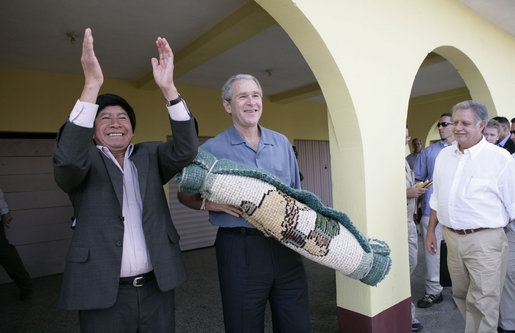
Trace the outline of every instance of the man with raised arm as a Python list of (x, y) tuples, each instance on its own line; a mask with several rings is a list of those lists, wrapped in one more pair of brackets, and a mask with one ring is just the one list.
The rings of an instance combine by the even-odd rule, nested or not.
[(85, 30), (81, 60), (85, 79), (83, 91), (73, 110), (58, 134), (53, 155), (54, 175), (57, 183), (70, 197), (74, 210), (75, 228), (67, 255), (59, 306), (68, 310), (79, 310), (81, 332), (174, 332), (174, 289), (186, 280), (186, 274), (179, 246), (179, 237), (171, 219), (163, 187), (176, 173), (193, 160), (197, 152), (198, 141), (194, 120), (178, 93), (173, 80), (173, 53), (165, 38), (158, 37), (156, 43), (160, 59), (152, 58), (154, 79), (165, 97), (174, 140), (166, 142), (146, 142), (133, 145), (131, 142), (136, 124), (135, 114), (131, 106), (120, 96), (109, 94), (97, 96), (103, 83), (103, 73), (94, 52), (92, 32), (89, 28)]

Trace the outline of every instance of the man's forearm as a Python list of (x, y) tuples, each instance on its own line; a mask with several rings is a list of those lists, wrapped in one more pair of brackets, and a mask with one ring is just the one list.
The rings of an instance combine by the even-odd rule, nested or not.
[(178, 200), (183, 204), (188, 207), (193, 209), (200, 210), (201, 208), (202, 203), (202, 199), (200, 194), (193, 194), (181, 192), (178, 192)]
[(438, 223), (437, 214), (435, 210), (431, 209), (430, 214), (427, 230), (429, 232), (435, 232), (436, 227)]

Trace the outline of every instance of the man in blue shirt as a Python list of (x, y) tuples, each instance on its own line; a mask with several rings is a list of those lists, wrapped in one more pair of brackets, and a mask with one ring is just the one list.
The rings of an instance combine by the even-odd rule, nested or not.
[(414, 138), (411, 143), (413, 148), (413, 153), (409, 154), (406, 158), (406, 160), (408, 163), (411, 169), (413, 170), (414, 166), (415, 166), (416, 160), (420, 154), (423, 148), (421, 140), (418, 138)]
[[(179, 192), (179, 200), (192, 209), (209, 210), (209, 219), (212, 224), (219, 226), (216, 241), (216, 251), (225, 325), (226, 332), (263, 332), (265, 307), (270, 302), (274, 332), (310, 332), (307, 282), (301, 256), (270, 237), (266, 237), (252, 225), (241, 217), (242, 212), (237, 207), (219, 204), (201, 198), (200, 194), (194, 195)], [(300, 183), (299, 172), (294, 152), (287, 138), (283, 135), (258, 125), (262, 112), (262, 90), (257, 78), (247, 74), (239, 74), (232, 77), (223, 85), (222, 92), (223, 106), (232, 118), (232, 126), (214, 138), (209, 140), (201, 146), (219, 159), (228, 159), (265, 170), (277, 176), (287, 185), (299, 189)]]
[[(416, 161), (414, 169), (416, 181), (433, 180), (433, 173), (435, 162), (437, 156), (443, 148), (456, 143), (453, 135), (452, 116), (449, 112), (441, 115), (437, 126), (440, 134), (441, 140), (427, 147), (421, 152)], [(425, 294), (417, 303), (417, 306), (421, 308), (427, 308), (436, 303), (440, 303), (443, 298), (441, 293), (443, 288), (440, 284), (439, 278), (440, 272), (440, 251), (435, 255), (430, 254), (425, 248), (426, 275)], [(422, 216), (421, 220), (423, 239), (425, 240), (429, 221), (430, 211), (429, 201), (433, 191), (433, 186), (429, 186), (428, 191), (422, 196)], [(440, 223), (435, 230), (438, 244), (442, 241), (442, 227)]]

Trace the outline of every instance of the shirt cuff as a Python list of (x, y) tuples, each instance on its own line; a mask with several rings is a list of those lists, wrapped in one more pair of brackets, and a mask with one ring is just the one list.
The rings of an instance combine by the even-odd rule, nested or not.
[(175, 121), (189, 121), (191, 118), (190, 112), (187, 108), (186, 102), (182, 99), (180, 102), (174, 105), (167, 107), (167, 109), (169, 113), (171, 119)]
[(93, 128), (94, 126), (95, 119), (98, 108), (97, 104), (90, 103), (77, 100), (77, 101), (69, 117), (69, 121), (75, 125), (87, 128)]

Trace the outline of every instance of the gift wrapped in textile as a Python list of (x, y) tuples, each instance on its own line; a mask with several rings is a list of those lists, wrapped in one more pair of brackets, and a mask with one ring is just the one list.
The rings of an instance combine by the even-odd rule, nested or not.
[(224, 159), (218, 161), (212, 154), (200, 148), (196, 159), (176, 176), (179, 191), (187, 193), (200, 193), (202, 197), (215, 203), (232, 205), (241, 208), (244, 218), (267, 236), (273, 237), (284, 245), (313, 261), (336, 270), (347, 276), (359, 280), (368, 285), (374, 286), (386, 276), (391, 266), (390, 249), (385, 242), (374, 239), (368, 239), (359, 232), (346, 214), (324, 206), (316, 195), (308, 191), (298, 190), (286, 185), (273, 175), (263, 170)]

